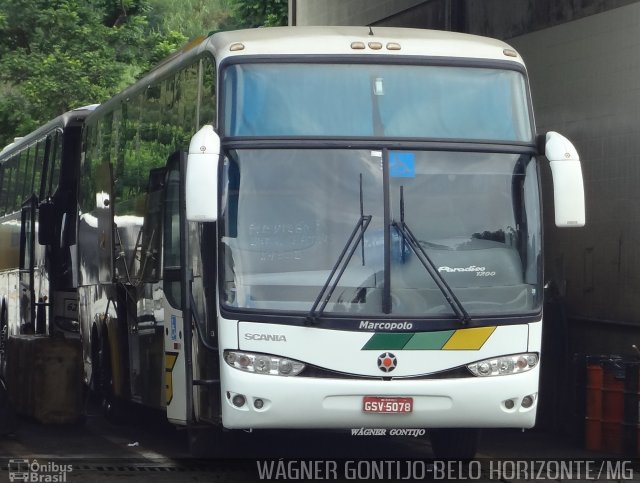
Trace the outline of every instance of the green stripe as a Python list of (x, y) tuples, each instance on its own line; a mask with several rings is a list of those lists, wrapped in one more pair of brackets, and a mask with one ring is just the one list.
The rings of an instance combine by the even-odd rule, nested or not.
[(406, 343), (413, 337), (414, 333), (375, 333), (366, 343), (362, 350), (398, 350), (403, 349)]
[(440, 350), (453, 334), (456, 330), (448, 330), (450, 331), (427, 332), (422, 332), (414, 334), (413, 336), (404, 347), (405, 350)]

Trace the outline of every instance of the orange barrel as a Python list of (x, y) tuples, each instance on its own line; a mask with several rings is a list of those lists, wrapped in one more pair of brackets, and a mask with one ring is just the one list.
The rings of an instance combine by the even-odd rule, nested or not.
[(640, 443), (639, 409), (640, 401), (640, 362), (626, 362), (625, 367), (624, 400), (623, 446), (625, 455), (633, 457), (639, 455)]
[(592, 357), (587, 357), (586, 395), (585, 416), (585, 445), (586, 449), (596, 451), (602, 449), (602, 409), (603, 397), (602, 392), (604, 376), (604, 372), (601, 361)]
[(604, 363), (604, 373), (602, 391), (602, 440), (603, 448), (614, 453), (623, 453), (623, 447), (624, 398), (625, 373), (625, 367), (621, 360), (609, 360)]

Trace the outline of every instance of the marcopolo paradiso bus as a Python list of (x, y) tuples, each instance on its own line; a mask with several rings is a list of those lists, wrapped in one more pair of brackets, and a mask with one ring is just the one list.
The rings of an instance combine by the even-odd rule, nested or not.
[(436, 456), (473, 456), (479, 427), (530, 428), (536, 423), (543, 303), (540, 163), (549, 161), (553, 176), (556, 226), (584, 226), (584, 195), (579, 156), (570, 141), (555, 132), (536, 134), (525, 65), (516, 51), (500, 41), (455, 33), (372, 27), (291, 27), (218, 33), (191, 43), (123, 92), (96, 108), (85, 120), (79, 177), (74, 289), (83, 348), (85, 382), (101, 395), (108, 414), (116, 415), (125, 399), (165, 410), (170, 422), (189, 427), (195, 451), (206, 427), (209, 444), (224, 445), (222, 429), (303, 428), (427, 428)]

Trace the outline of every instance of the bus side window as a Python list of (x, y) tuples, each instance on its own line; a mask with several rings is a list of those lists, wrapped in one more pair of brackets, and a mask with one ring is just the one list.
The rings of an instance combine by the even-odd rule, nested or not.
[(178, 102), (178, 125), (182, 128), (176, 139), (176, 148), (188, 148), (191, 137), (198, 131), (198, 106), (197, 102), (198, 96), (198, 65), (194, 64), (180, 72), (176, 86)]
[(7, 196), (6, 213), (8, 214), (14, 212), (18, 206), (17, 199), (19, 195), (17, 194), (18, 186), (17, 174), (20, 157), (17, 155), (7, 161), (6, 166), (8, 182), (7, 187)]
[(53, 136), (49, 137), (52, 144), (51, 150), (48, 162), (48, 179), (45, 185), (46, 190), (44, 194), (46, 198), (52, 197), (57, 189), (59, 181), (60, 166), (62, 154), (62, 149), (61, 136), (60, 132), (56, 132)]
[(150, 171), (143, 225), (139, 248), (140, 265), (138, 277), (145, 283), (154, 283), (160, 281), (160, 256), (162, 249), (162, 204), (164, 180), (166, 175), (166, 168), (157, 168)]
[(0, 165), (0, 216), (3, 216), (5, 213), (5, 209), (7, 189), (7, 185), (5, 177), (5, 169), (4, 165)]
[(33, 190), (32, 188), (34, 159), (35, 157), (36, 145), (34, 145), (22, 152), (21, 157), (21, 172), (20, 170), (21, 180), (19, 177), (19, 183), (22, 187), (19, 205), (22, 205), (30, 196)]
[(166, 180), (164, 207), (165, 211), (164, 220), (163, 264), (164, 270), (164, 292), (168, 302), (175, 308), (182, 308), (180, 281), (180, 230), (179, 207), (179, 171), (174, 164), (173, 169), (169, 168), (168, 174)]
[(19, 199), (17, 208), (21, 207), (24, 202), (28, 199), (31, 188), (33, 161), (35, 146), (32, 146), (21, 154), (21, 163), (18, 178), (18, 182), (21, 188), (21, 192), (18, 193)]
[(215, 66), (211, 57), (204, 57), (200, 62), (200, 89), (199, 126), (200, 127), (206, 124), (211, 124), (216, 128), (216, 77)]
[(40, 201), (41, 172), (43, 168), (46, 139), (41, 139), (36, 145), (34, 156), (34, 167), (31, 182), (31, 189), (30, 194), (34, 194)]

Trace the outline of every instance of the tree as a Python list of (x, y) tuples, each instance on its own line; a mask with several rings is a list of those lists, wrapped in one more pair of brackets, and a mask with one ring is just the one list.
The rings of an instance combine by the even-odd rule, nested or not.
[(213, 31), (266, 26), (287, 25), (288, 0), (132, 0), (0, 0), (0, 149), (16, 136), (24, 135), (67, 110), (84, 105), (102, 102), (132, 83), (152, 66), (184, 44), (187, 40)]
[(83, 105), (102, 102), (132, 82), (152, 65), (184, 43), (186, 37), (176, 32), (151, 31), (146, 15), (149, 7), (144, 0), (0, 0), (0, 145), (5, 146), (14, 136), (23, 135), (67, 110)]
[(225, 29), (240, 28), (249, 28), (273, 26), (282, 26), (287, 25), (288, 11), (288, 0), (231, 0), (232, 14), (227, 24), (223, 26)]
[(172, 0), (149, 0), (152, 6), (151, 10), (148, 14), (151, 24), (161, 29), (179, 31), (191, 38), (206, 34), (212, 31), (269, 26), (278, 26), (287, 25), (288, 7), (288, 0), (183, 0), (179, 2)]
[(221, 30), (223, 25), (229, 24), (233, 12), (234, 0), (182, 0), (178, 2), (174, 0), (149, 0), (153, 9), (147, 13), (151, 27), (160, 31), (173, 31), (180, 32), (190, 39), (205, 35), (212, 31)]

